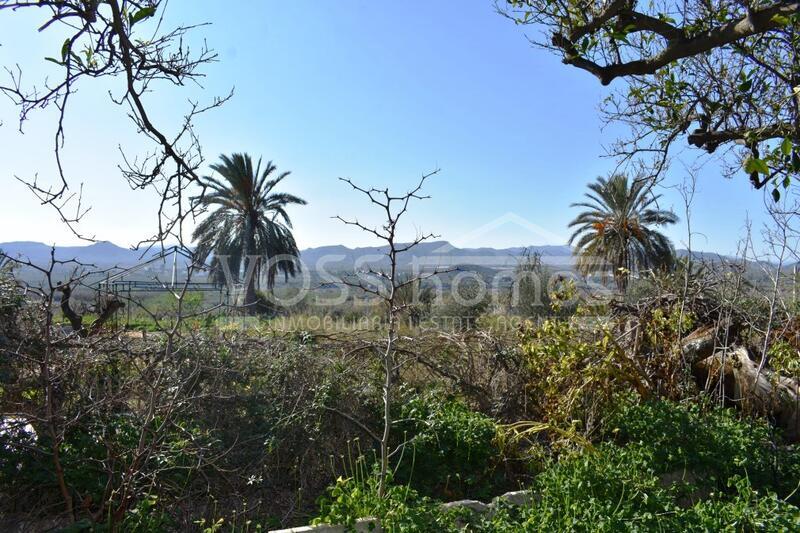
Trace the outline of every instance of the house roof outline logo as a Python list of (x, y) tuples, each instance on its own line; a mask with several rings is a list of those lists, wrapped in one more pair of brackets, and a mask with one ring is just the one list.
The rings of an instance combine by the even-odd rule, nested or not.
[[(416, 267), (427, 266), (453, 266), (452, 259), (447, 257), (449, 251), (455, 249), (467, 250), (485, 248), (485, 246), (477, 246), (473, 244), (492, 232), (509, 224), (514, 225), (525, 230), (531, 237), (531, 241), (535, 242), (535, 246), (549, 246), (560, 247), (567, 246), (567, 238), (563, 235), (548, 230), (512, 212), (508, 212), (453, 240), (443, 243), (438, 247), (421, 257), (415, 257), (413, 262)], [(456, 261), (489, 266), (499, 266), (506, 263), (507, 259), (496, 256), (483, 256), (478, 251), (476, 256), (459, 256)], [(571, 253), (566, 263), (572, 264)]]
[(513, 224), (521, 228), (526, 230), (539, 240), (535, 245), (563, 246), (567, 244), (568, 239), (563, 235), (548, 230), (536, 224), (513, 212), (508, 212), (452, 241), (453, 246), (459, 248), (470, 248), (469, 244), (497, 229), (507, 224)]

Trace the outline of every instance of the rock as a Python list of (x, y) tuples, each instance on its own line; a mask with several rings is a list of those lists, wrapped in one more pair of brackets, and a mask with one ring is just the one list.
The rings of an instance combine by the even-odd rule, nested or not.
[(529, 504), (534, 499), (532, 491), (527, 490), (522, 490), (518, 491), (512, 491), (496, 497), (492, 501), (493, 506), (501, 502), (509, 505), (520, 506)]
[(477, 513), (482, 514), (487, 512), (490, 510), (490, 506), (482, 502), (475, 500), (460, 500), (446, 503), (442, 505), (442, 508), (447, 510), (457, 508), (467, 508)]

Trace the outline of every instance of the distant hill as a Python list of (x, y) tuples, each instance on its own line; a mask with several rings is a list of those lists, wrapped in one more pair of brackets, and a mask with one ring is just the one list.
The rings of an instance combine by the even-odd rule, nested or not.
[[(411, 251), (401, 254), (400, 267), (406, 269), (416, 264), (420, 266), (439, 266), (446, 267), (470, 265), (484, 269), (506, 269), (514, 267), (525, 250), (540, 254), (544, 264), (556, 268), (572, 268), (574, 261), (571, 247), (567, 245), (557, 246), (553, 245), (503, 248), (458, 248), (446, 241), (420, 243)], [(308, 270), (325, 270), (329, 272), (351, 270), (356, 266), (383, 266), (387, 264), (386, 247), (363, 247), (351, 248), (341, 245), (331, 245), (301, 250), (301, 259)], [(83, 246), (55, 246), (55, 259), (65, 261), (74, 259), (82, 263), (95, 265), (100, 268), (133, 266), (154, 255), (159, 250), (152, 250), (147, 253), (118, 246), (110, 242), (99, 242)], [(8, 256), (25, 258), (36, 264), (45, 265), (50, 261), (51, 247), (43, 243), (21, 241), (0, 243), (0, 247)], [(713, 262), (729, 258), (712, 253), (697, 251), (692, 254), (694, 258)], [(683, 258), (687, 255), (687, 250), (678, 250), (677, 254)]]
[[(514, 265), (526, 248), (518, 247), (501, 249), (487, 248), (457, 248), (445, 241), (420, 243), (411, 251), (401, 254), (401, 264), (405, 267), (412, 265), (414, 261), (447, 265), (475, 264), (501, 268)], [(102, 267), (118, 266), (123, 267), (133, 266), (154, 255), (157, 251), (144, 252), (121, 247), (109, 242), (99, 242), (84, 246), (55, 246), (55, 258), (64, 261), (73, 260)], [(307, 268), (313, 269), (317, 267), (329, 269), (351, 268), (357, 264), (379, 265), (385, 262), (386, 247), (366, 247), (350, 248), (340, 245), (331, 245), (301, 250), (301, 257)], [(0, 248), (7, 255), (13, 258), (19, 257), (43, 265), (50, 261), (51, 246), (36, 242), (19, 241), (0, 243)], [(546, 264), (572, 264), (570, 246), (533, 246), (529, 249), (540, 253)]]
[[(120, 266), (132, 266), (142, 261), (145, 254), (142, 250), (137, 251), (121, 247), (107, 241), (102, 241), (83, 246), (56, 246), (54, 255), (55, 259), (63, 261), (76, 260), (82, 263), (91, 264), (101, 267)], [(10, 257), (26, 259), (37, 265), (45, 265), (50, 261), (52, 246), (43, 243), (23, 241), (0, 243), (0, 250)], [(150, 258), (155, 252), (151, 252), (145, 255)]]
[[(491, 268), (507, 268), (515, 266), (526, 248), (518, 247), (498, 249), (492, 248), (458, 248), (445, 241), (420, 243), (411, 250), (400, 255), (400, 266), (405, 269), (415, 264), (422, 266), (444, 266), (475, 265)], [(352, 269), (355, 265), (383, 265), (389, 263), (385, 255), (387, 247), (365, 247), (351, 248), (338, 245), (305, 249), (301, 251), (301, 257), (306, 267), (315, 270), (321, 269), (330, 270)], [(543, 263), (556, 266), (571, 266), (573, 263), (571, 246), (530, 246), (529, 250), (541, 254)]]

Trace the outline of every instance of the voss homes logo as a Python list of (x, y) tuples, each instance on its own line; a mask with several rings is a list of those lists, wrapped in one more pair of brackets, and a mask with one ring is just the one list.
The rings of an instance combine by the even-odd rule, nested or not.
[[(610, 268), (585, 278), (577, 273), (576, 262), (566, 236), (546, 229), (514, 213), (506, 213), (448, 242), (423, 242), (400, 254), (394, 275), (401, 279), (417, 280), (403, 289), (402, 305), (432, 314), (457, 318), (467, 310), (478, 307), (485, 313), (508, 311), (518, 315), (546, 315), (554, 310), (554, 302), (561, 309), (583, 303), (589, 306), (607, 302), (615, 294), (607, 280), (612, 279)], [(294, 261), (299, 267), (299, 275), (266, 295), (276, 308), (291, 308), (309, 300), (320, 313), (336, 314), (342, 306), (362, 310), (376, 305), (376, 296), (385, 295), (391, 286), (386, 248), (374, 247), (320, 254), (309, 263), (308, 258), (289, 256), (254, 257), (247, 261), (247, 268), (238, 278), (221, 255), (219, 263), (229, 291), (241, 302), (245, 289), (253, 278), (266, 272), (283, 261)], [(500, 249), (478, 246), (491, 241), (493, 235), (513, 233), (516, 239), (533, 245)], [(596, 258), (596, 265), (605, 266), (603, 258)], [(587, 262), (593, 259), (582, 257), (582, 261)]]

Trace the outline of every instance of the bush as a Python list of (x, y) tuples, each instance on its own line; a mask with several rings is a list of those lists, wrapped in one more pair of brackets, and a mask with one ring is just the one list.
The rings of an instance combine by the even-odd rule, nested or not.
[(399, 413), (401, 421), (396, 427), (395, 431), (399, 438), (407, 439), (403, 455), (395, 474), (396, 482), (410, 485), (422, 494), (447, 499), (456, 499), (465, 497), (482, 498), (493, 496), (500, 481), (495, 474), (498, 462), (502, 460), (502, 453), (496, 442), (497, 426), (491, 418), (471, 410), (459, 400), (445, 397), (436, 390), (413, 397), (402, 406)]
[(641, 531), (797, 531), (800, 526), (800, 510), (769, 492), (762, 494), (753, 489), (746, 478), (732, 478), (731, 484), (736, 490), (734, 497), (726, 497), (716, 494), (691, 506), (681, 506), (673, 495), (674, 490), (656, 485), (655, 479), (642, 470), (646, 463), (640, 463), (626, 452), (606, 450), (602, 458), (610, 461), (607, 468), (600, 463), (587, 458), (582, 466), (578, 459), (553, 470), (551, 475), (539, 485), (543, 498), (531, 506), (520, 508), (503, 507), (491, 517), (483, 517), (471, 524), (471, 530), (501, 533), (523, 531), (590, 531), (594, 532)]
[(771, 489), (784, 496), (794, 491), (800, 481), (800, 456), (796, 446), (782, 446), (776, 443), (773, 430), (766, 421), (754, 419), (741, 420), (733, 410), (693, 404), (682, 404), (661, 401), (640, 403), (624, 402), (612, 417), (613, 434), (618, 442), (644, 447), (651, 452), (655, 471), (660, 474), (681, 470), (692, 473), (695, 483), (714, 490), (723, 491), (729, 488), (729, 480), (736, 476), (747, 477), (756, 489)]
[[(0, 425), (0, 529), (11, 529), (18, 522), (44, 518), (66, 506), (58, 487), (51, 449), (57, 448), (78, 523), (91, 514), (101, 523), (114, 513), (113, 526), (147, 531), (151, 524), (175, 523), (174, 530), (189, 530), (197, 520), (229, 520), (246, 510), (262, 521), (267, 515), (304, 521), (319, 494), (336, 478), (330, 468), (330, 456), (340, 454), (350, 440), (365, 435), (349, 419), (334, 415), (332, 409), (374, 426), (381, 393), (368, 366), (358, 361), (341, 362), (338, 350), (327, 346), (237, 335), (228, 338), (205, 335), (194, 337), (166, 357), (163, 339), (156, 335), (143, 340), (100, 336), (57, 345), (50, 353), (50, 367), (58, 379), (54, 403), (59, 417), (48, 425), (40, 367), (34, 357), (11, 357), (14, 378), (0, 385), (0, 403), (20, 414)], [(38, 356), (38, 343), (23, 347)], [(59, 439), (54, 445), (49, 425), (53, 425)], [(152, 417), (147, 402), (155, 396)], [(130, 498), (121, 502), (122, 487)]]
[(384, 499), (378, 496), (378, 475), (373, 475), (363, 480), (352, 478), (339, 478), (335, 484), (329, 488), (320, 500), (320, 514), (312, 523), (317, 524), (338, 524), (352, 527), (359, 518), (378, 518), (384, 531), (455, 531), (455, 524), (448, 514), (442, 512), (437, 502), (423, 496), (407, 486), (389, 485)]
[(526, 384), (527, 397), (535, 399), (537, 408), (532, 414), (534, 419), (565, 429), (574, 429), (588, 436), (596, 433), (602, 426), (602, 416), (616, 400), (618, 395), (645, 388), (635, 362), (625, 355), (614, 340), (614, 334), (602, 323), (596, 324), (593, 330), (583, 330), (571, 320), (549, 319), (536, 326), (528, 326), (521, 331), (521, 347), (529, 380)]
[(736, 489), (737, 493), (733, 499), (726, 499), (716, 495), (699, 503), (679, 517), (681, 526), (687, 529), (703, 531), (797, 531), (800, 527), (800, 509), (778, 498), (775, 493), (768, 491), (762, 496), (751, 485), (747, 478), (736, 477), (729, 480), (729, 486)]
[(766, 423), (738, 419), (731, 410), (665, 402), (652, 402), (639, 405), (627, 402), (609, 419), (618, 425), (608, 433), (617, 441), (603, 443), (594, 450), (570, 455), (550, 464), (536, 479), (532, 488), (536, 495), (533, 505), (522, 508), (506, 508), (474, 525), (474, 529), (489, 531), (680, 531), (791, 531), (800, 528), (800, 509), (783, 499), (797, 488), (800, 477), (797, 450), (775, 446)]
[[(592, 449), (552, 458), (530, 487), (535, 496), (528, 505), (516, 507), (501, 505), (491, 514), (475, 515), (467, 510), (444, 510), (434, 500), (395, 478), (384, 500), (377, 498), (377, 477), (362, 475), (338, 480), (321, 501), (321, 514), (316, 522), (353, 524), (358, 517), (378, 517), (386, 530), (515, 532), (524, 531), (791, 531), (800, 529), (800, 509), (784, 499), (799, 481), (796, 450), (787, 449), (770, 462), (770, 450), (776, 450), (766, 424), (740, 420), (729, 410), (657, 401), (638, 405), (627, 401), (608, 419), (619, 424), (607, 433), (616, 442), (605, 442)], [(470, 432), (469, 411), (455, 401), (425, 396), (414, 398), (403, 407), (418, 420), (429, 420), (428, 428), (445, 426), (456, 430), (440, 431), (442, 450), (452, 444), (452, 435)], [(475, 456), (461, 457), (462, 465), (448, 457), (438, 457), (422, 471), (438, 473), (422, 479), (433, 479), (447, 468), (465, 470)], [(469, 469), (480, 471), (481, 465), (473, 461)], [(436, 461), (446, 462), (446, 467), (439, 470)], [(669, 475), (678, 467), (683, 476)], [(770, 468), (775, 469), (772, 476), (766, 476)]]

